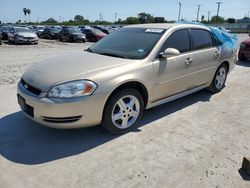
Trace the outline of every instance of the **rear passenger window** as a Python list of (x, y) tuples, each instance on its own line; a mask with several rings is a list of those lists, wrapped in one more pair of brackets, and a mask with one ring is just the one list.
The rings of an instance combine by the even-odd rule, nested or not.
[(191, 33), (193, 44), (193, 50), (204, 49), (204, 48), (208, 48), (213, 46), (213, 43), (212, 38), (209, 32), (205, 30), (197, 29), (191, 29)]
[(162, 47), (161, 52), (165, 51), (168, 48), (174, 48), (180, 51), (180, 53), (184, 53), (185, 52), (190, 51), (190, 45), (189, 34), (187, 30), (180, 30), (175, 32), (169, 36)]

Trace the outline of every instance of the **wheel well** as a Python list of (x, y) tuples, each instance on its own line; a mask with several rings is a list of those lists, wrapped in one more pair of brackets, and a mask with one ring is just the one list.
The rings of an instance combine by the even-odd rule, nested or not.
[(112, 96), (119, 91), (126, 88), (132, 88), (137, 90), (142, 96), (144, 101), (145, 106), (145, 108), (148, 102), (148, 92), (146, 88), (142, 83), (135, 81), (132, 82), (128, 82), (121, 85), (114, 90), (110, 95), (107, 101), (109, 100), (111, 96)]
[(221, 63), (224, 64), (225, 64), (227, 68), (227, 72), (229, 72), (230, 66), (228, 61), (224, 61), (224, 62)]

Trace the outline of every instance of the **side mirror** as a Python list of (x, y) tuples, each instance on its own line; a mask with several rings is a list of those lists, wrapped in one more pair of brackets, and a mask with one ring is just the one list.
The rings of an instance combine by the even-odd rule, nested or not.
[(164, 59), (171, 57), (180, 55), (180, 54), (179, 50), (178, 50), (174, 48), (167, 48), (165, 51), (160, 53), (159, 56), (161, 58), (166, 58)]

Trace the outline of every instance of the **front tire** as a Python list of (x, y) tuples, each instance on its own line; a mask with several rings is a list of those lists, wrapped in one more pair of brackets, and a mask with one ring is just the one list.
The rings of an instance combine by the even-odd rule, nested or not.
[(110, 132), (114, 134), (122, 134), (128, 132), (131, 128), (135, 126), (136, 124), (141, 118), (143, 114), (144, 108), (144, 102), (143, 98), (139, 92), (135, 89), (129, 88), (128, 89), (124, 89), (114, 94), (108, 101), (105, 107), (103, 115), (102, 126)]
[(19, 44), (18, 41), (17, 37), (14, 37), (14, 41), (15, 45), (18, 45)]
[(210, 92), (215, 93), (219, 92), (224, 88), (227, 77), (228, 69), (225, 63), (224, 63), (220, 65), (216, 72), (212, 82), (208, 89)]

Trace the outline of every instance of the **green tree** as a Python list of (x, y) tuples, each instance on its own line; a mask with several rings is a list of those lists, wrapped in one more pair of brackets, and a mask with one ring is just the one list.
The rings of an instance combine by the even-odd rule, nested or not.
[(163, 17), (154, 17), (154, 23), (164, 23), (165, 22), (165, 18)]
[(234, 18), (228, 18), (227, 21), (227, 23), (235, 23), (236, 21), (236, 19)]
[(224, 23), (225, 21), (223, 17), (219, 16), (218, 15), (218, 19), (217, 16), (212, 16), (211, 21), (211, 23)]
[(29, 21), (30, 23), (30, 18), (31, 10), (30, 9), (26, 9), (27, 14), (28, 14)]
[(126, 24), (139, 24), (140, 22), (138, 18), (136, 17), (128, 17), (126, 20)]
[(25, 8), (23, 8), (23, 12), (25, 16), (25, 23), (27, 20), (27, 16), (26, 18), (27, 13), (27, 9)]
[(142, 22), (142, 24), (145, 23), (153, 23), (154, 19), (154, 18), (151, 14), (143, 12), (138, 14), (138, 18), (141, 24)]
[(49, 19), (44, 22), (51, 24), (56, 23), (58, 22), (53, 18), (49, 18)]
[(84, 19), (85, 18), (81, 15), (75, 15), (74, 20), (76, 22), (82, 22)]

